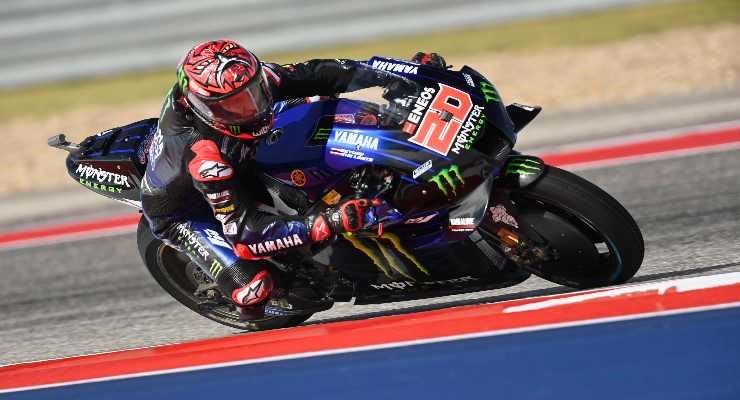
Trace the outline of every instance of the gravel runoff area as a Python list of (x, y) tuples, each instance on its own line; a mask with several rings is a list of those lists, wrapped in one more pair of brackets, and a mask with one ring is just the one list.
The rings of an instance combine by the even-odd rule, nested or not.
[[(649, 35), (592, 47), (562, 48), (529, 52), (505, 52), (494, 54), (489, 53), (450, 58), (448, 62), (457, 66), (468, 64), (478, 69), (495, 83), (507, 101), (542, 105), (548, 111), (560, 111), (616, 103), (626, 103), (658, 96), (683, 95), (700, 90), (727, 89), (740, 87), (740, 52), (734, 51), (733, 46), (740, 42), (740, 24), (723, 24), (714, 26), (685, 29)], [(46, 147), (46, 139), (55, 133), (66, 132), (72, 139), (79, 140), (90, 134), (139, 119), (156, 116), (161, 105), (159, 100), (122, 107), (91, 107), (59, 114), (42, 120), (20, 119), (8, 121), (3, 133), (7, 149), (14, 149), (3, 155), (6, 171), (0, 177), (0, 198), (11, 193), (72, 186), (63, 167), (64, 153)]]

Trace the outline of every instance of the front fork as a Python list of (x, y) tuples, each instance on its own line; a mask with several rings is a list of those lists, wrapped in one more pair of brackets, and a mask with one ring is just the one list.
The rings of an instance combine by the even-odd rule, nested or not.
[(532, 226), (526, 226), (519, 218), (519, 209), (511, 197), (512, 192), (522, 189), (536, 182), (546, 170), (547, 166), (542, 160), (536, 157), (514, 154), (509, 156), (502, 169), (501, 175), (494, 182), (494, 186), (491, 192), (486, 216), (480, 225), (480, 231), (490, 240), (496, 243), (506, 257), (520, 267), (530, 269), (545, 262), (557, 259), (557, 252), (551, 248), (547, 244), (537, 233)]

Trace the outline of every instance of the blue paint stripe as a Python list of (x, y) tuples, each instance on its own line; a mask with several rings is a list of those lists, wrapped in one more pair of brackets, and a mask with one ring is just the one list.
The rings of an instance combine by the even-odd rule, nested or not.
[(433, 157), (441, 158), (447, 161), (452, 160), (448, 157), (427, 149), (423, 147), (413, 143), (407, 141), (403, 141), (383, 136), (384, 135), (379, 135), (382, 139), (388, 141), (392, 142), (408, 147), (412, 148), (414, 151), (418, 151), (426, 153), (435, 156)]
[(127, 140), (127, 138), (130, 142), (130, 140), (134, 140), (142, 138), (142, 136), (140, 135), (132, 135), (134, 136), (129, 136), (116, 139), (115, 143), (123, 142)]
[[(120, 149), (118, 150), (112, 150), (107, 152), (106, 154), (129, 153), (132, 153), (138, 150), (134, 149)], [(98, 156), (102, 154), (102, 151), (97, 151), (87, 155), (86, 157), (93, 157)]]
[(350, 399), (354, 400), (387, 398), (460, 399), (474, 398), (529, 399), (709, 399), (740, 399), (740, 381), (737, 374), (740, 363), (740, 308), (704, 312), (456, 341), (214, 369), (78, 385), (16, 393), (0, 397), (18, 399), (111, 399), (295, 398)]

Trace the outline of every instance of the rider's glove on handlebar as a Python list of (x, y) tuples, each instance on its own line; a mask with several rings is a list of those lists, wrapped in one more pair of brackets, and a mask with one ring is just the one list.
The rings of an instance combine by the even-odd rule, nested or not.
[(310, 239), (314, 242), (320, 242), (328, 239), (336, 235), (347, 232), (356, 232), (375, 222), (375, 216), (373, 212), (373, 207), (381, 204), (380, 199), (353, 199), (344, 202), (334, 208), (328, 208), (323, 212), (316, 216), (309, 216), (307, 223), (310, 230)]
[(418, 52), (412, 57), (411, 61), (424, 65), (428, 65), (442, 69), (447, 69), (448, 67), (446, 61), (442, 56), (437, 53), (432, 52), (432, 53)]

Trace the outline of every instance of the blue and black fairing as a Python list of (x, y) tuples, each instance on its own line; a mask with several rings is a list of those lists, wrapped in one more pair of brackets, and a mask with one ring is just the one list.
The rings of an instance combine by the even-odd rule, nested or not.
[[(260, 144), (256, 156), (257, 166), (277, 181), (306, 193), (313, 202), (319, 202), (324, 194), (342, 183), (348, 172), (367, 165), (392, 169), (400, 175), (401, 181), (389, 201), (407, 218), (416, 219), (420, 223), (388, 225), (385, 239), (379, 241), (371, 239), (341, 240), (316, 256), (315, 262), (337, 266), (336, 259), (344, 271), (359, 279), (372, 282), (385, 282), (406, 278), (407, 274), (420, 281), (454, 278), (466, 273), (478, 276), (486, 272), (450, 260), (449, 246), (470, 234), (469, 230), (452, 231), (450, 219), (479, 222), (485, 213), (492, 180), (516, 137), (513, 124), (507, 114), (495, 89), (481, 89), (493, 86), (470, 67), (454, 72), (393, 60), (399, 73), (415, 83), (419, 91), (426, 87), (439, 88), (440, 82), (468, 93), (475, 105), (482, 108), (485, 122), (473, 139), (452, 151), (442, 154), (409, 141), (410, 133), (404, 132), (403, 125), (411, 108), (413, 99), (420, 92), (408, 93), (410, 99), (398, 101), (391, 100), (386, 106), (356, 100), (338, 99), (300, 105), (284, 109), (277, 113), (274, 129)], [(366, 257), (357, 257), (358, 251), (370, 251), (375, 246), (397, 265), (405, 271), (379, 274), (378, 265)], [(363, 113), (377, 115), (377, 121), (367, 124), (346, 116), (355, 116)], [(392, 248), (399, 245), (412, 249), (418, 255), (415, 261)], [(297, 169), (307, 180), (296, 183), (291, 174)], [(385, 59), (376, 57), (369, 61), (369, 65), (382, 66)], [(428, 266), (428, 275), (416, 266), (416, 261)], [(491, 266), (481, 266), (487, 272)]]
[[(493, 85), (475, 70), (466, 66), (460, 71), (450, 71), (387, 58), (374, 57), (367, 62), (370, 67), (402, 76), (416, 84), (416, 92), (406, 93), (407, 101), (390, 99), (388, 105), (380, 106), (362, 101), (342, 99), (305, 104), (285, 109), (277, 114), (274, 131), (261, 143), (256, 156), (257, 163), (261, 169), (284, 184), (297, 187), (290, 174), (298, 168), (307, 178), (300, 187), (312, 201), (317, 201), (323, 193), (340, 180), (344, 172), (366, 165), (389, 167), (398, 172), (402, 180), (393, 200), (396, 207), (410, 217), (460, 203), (475, 188), (499, 171), (506, 155), (516, 139), (515, 127), (502, 103), (500, 96)], [(485, 124), (468, 141), (465, 136), (470, 127), (464, 125), (453, 146), (445, 155), (409, 141), (410, 135), (404, 131), (404, 121), (412, 109), (413, 101), (425, 87), (439, 88), (441, 84), (453, 87), (468, 94), (476, 108), (482, 108)], [(363, 112), (378, 115), (378, 122), (372, 125), (332, 120), (334, 115), (356, 115)]]

